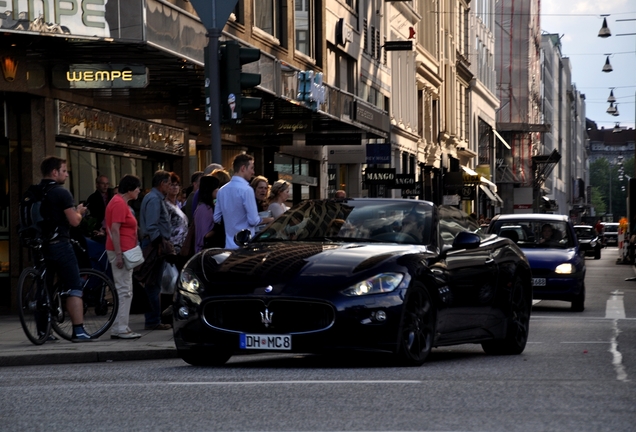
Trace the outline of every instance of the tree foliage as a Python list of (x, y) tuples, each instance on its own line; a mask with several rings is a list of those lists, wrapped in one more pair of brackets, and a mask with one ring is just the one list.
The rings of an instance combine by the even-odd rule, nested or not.
[(592, 188), (592, 193), (591, 200), (598, 215), (609, 214), (613, 214), (614, 221), (618, 221), (621, 216), (626, 216), (627, 212), (627, 204), (628, 178), (634, 176), (634, 157), (622, 161), (622, 166), (624, 174), (621, 182), (619, 172), (621, 164), (617, 163), (611, 165), (607, 159), (598, 159), (590, 164), (590, 185)]
[(591, 187), (591, 203), (594, 208), (597, 215), (602, 215), (607, 213), (607, 208), (603, 196), (598, 187)]

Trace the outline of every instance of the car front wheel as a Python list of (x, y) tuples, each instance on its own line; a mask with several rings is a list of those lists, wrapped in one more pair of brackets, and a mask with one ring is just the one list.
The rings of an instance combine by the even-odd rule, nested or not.
[(403, 308), (402, 321), (400, 327), (397, 355), (398, 359), (403, 365), (410, 366), (419, 366), (423, 364), (431, 351), (433, 343), (435, 328), (435, 316), (434, 307), (430, 297), (423, 285), (419, 283), (415, 283), (408, 292)]
[(580, 312), (584, 311), (585, 307), (584, 308), (585, 298), (585, 285), (583, 284), (582, 288), (579, 294), (575, 296), (571, 303), (571, 310), (575, 312)]
[(228, 350), (198, 349), (192, 349), (190, 350), (178, 350), (178, 356), (187, 363), (194, 366), (223, 366), (233, 354)]
[(488, 341), (482, 343), (482, 348), (487, 354), (500, 355), (515, 355), (520, 354), (524, 351), (528, 338), (530, 317), (532, 304), (531, 298), (527, 293), (527, 289), (520, 276), (516, 276), (513, 285), (511, 293), (510, 312), (508, 319), (506, 334), (504, 339)]

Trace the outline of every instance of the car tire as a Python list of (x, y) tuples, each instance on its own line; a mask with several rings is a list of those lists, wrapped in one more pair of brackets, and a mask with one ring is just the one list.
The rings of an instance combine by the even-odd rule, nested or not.
[(481, 344), (485, 353), (492, 355), (516, 355), (521, 354), (524, 350), (528, 340), (530, 317), (532, 305), (532, 301), (528, 289), (528, 284), (524, 285), (522, 278), (517, 275), (512, 285), (510, 307), (505, 338), (488, 341)]
[(571, 310), (574, 312), (580, 312), (584, 311), (585, 307), (584, 308), (585, 298), (585, 285), (583, 282), (583, 286), (579, 294), (577, 294), (574, 298), (571, 303)]
[(433, 303), (429, 294), (423, 285), (416, 281), (408, 291), (405, 299), (398, 338), (398, 345), (396, 353), (397, 358), (400, 364), (406, 366), (421, 366), (429, 355), (433, 345), (435, 330), (435, 323), (436, 317)]
[(601, 258), (601, 252), (599, 248), (598, 247), (595, 251), (594, 255), (594, 259), (597, 260)]
[(223, 366), (233, 354), (231, 352), (224, 350), (196, 349), (194, 350), (178, 350), (178, 354), (181, 359), (187, 363), (194, 366)]

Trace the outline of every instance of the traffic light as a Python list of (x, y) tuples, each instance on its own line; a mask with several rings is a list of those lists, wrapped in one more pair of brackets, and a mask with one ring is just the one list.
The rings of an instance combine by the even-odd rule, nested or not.
[(242, 65), (259, 61), (261, 53), (259, 49), (240, 47), (237, 41), (228, 41), (220, 45), (220, 87), (221, 121), (226, 122), (240, 120), (248, 113), (259, 110), (262, 103), (262, 99), (257, 97), (248, 97), (242, 95), (242, 90), (257, 87), (261, 82), (261, 74), (242, 72)]
[(323, 84), (323, 74), (312, 71), (300, 71), (298, 74), (298, 89), (297, 100), (301, 101), (306, 103), (308, 107), (315, 111), (318, 109), (318, 105), (324, 103), (325, 99), (325, 87)]
[(298, 91), (297, 100), (304, 102), (309, 102), (313, 101), (313, 93), (314, 71), (300, 71), (298, 74), (299, 81), (298, 86)]

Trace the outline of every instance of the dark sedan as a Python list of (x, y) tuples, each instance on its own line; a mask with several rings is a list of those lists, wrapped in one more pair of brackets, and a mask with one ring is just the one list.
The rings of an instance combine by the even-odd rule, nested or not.
[(174, 337), (179, 356), (192, 365), (222, 365), (234, 354), (270, 351), (307, 353), (337, 350), (360, 350), (392, 353), (402, 365), (422, 365), (433, 347), (467, 343), (480, 343), (485, 352), (493, 354), (520, 354), (527, 342), (532, 299), (531, 272), (525, 256), (512, 241), (494, 235), (477, 233), (478, 227), (467, 215), (452, 207), (437, 207), (425, 201), (393, 199), (350, 199), (345, 201), (325, 200), (307, 200), (293, 207), (252, 239), (246, 230), (235, 237), (241, 247), (235, 250), (207, 249), (194, 256), (183, 269), (176, 289), (174, 305)]
[[(578, 240), (572, 225), (567, 216), (550, 214), (503, 214), (494, 216), (489, 227), (489, 232), (504, 236), (515, 237), (514, 240), (525, 254), (532, 269), (533, 294), (535, 299), (554, 300), (571, 302), (571, 310), (576, 311), (583, 311), (585, 302), (585, 277), (586, 271), (585, 260), (580, 251)], [(514, 236), (520, 229), (523, 235)]]
[(575, 225), (574, 227), (579, 243), (580, 251), (584, 253), (587, 256), (592, 256), (596, 259), (601, 259), (601, 250), (603, 246), (601, 239), (593, 226), (585, 225)]

